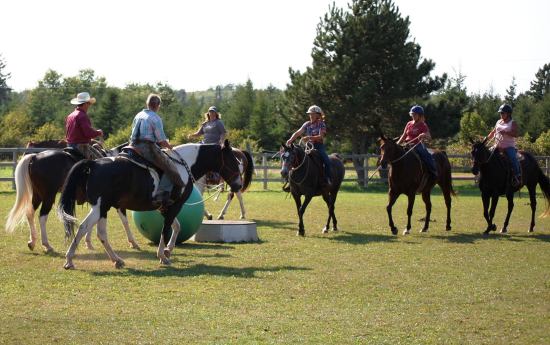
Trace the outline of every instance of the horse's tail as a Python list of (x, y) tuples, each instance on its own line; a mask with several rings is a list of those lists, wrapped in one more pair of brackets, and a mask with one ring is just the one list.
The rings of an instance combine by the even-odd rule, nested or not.
[(457, 194), (454, 190), (452, 182), (452, 168), (446, 152), (447, 151), (440, 150), (442, 151), (438, 151), (442, 154), (443, 158), (441, 164), (445, 174), (443, 177), (445, 181), (446, 182), (443, 183), (448, 184), (449, 191), (452, 196), (456, 197), (458, 195)]
[(246, 158), (248, 162), (246, 169), (244, 172), (244, 176), (243, 185), (241, 189), (241, 192), (245, 192), (248, 188), (250, 186), (254, 169), (254, 163), (252, 155), (247, 151), (246, 150), (242, 150), (242, 152)]
[(77, 200), (77, 193), (81, 190), (85, 190), (85, 186), (87, 182), (89, 174), (95, 163), (93, 160), (82, 160), (73, 166), (69, 172), (61, 193), (58, 209), (58, 217), (63, 221), (64, 225), (66, 238), (72, 238), (74, 235), (74, 227), (77, 222), (77, 218), (74, 216), (75, 212), (75, 204)]
[(15, 170), (16, 199), (14, 204), (8, 215), (5, 226), (7, 232), (13, 232), (17, 226), (23, 222), (24, 216), (33, 212), (32, 197), (33, 190), (29, 172), (29, 167), (31, 160), (33, 160), (36, 154), (30, 154), (24, 156), (18, 163)]
[(550, 183), (549, 179), (540, 168), (537, 163), (538, 171), (538, 182), (541, 189), (544, 195), (547, 205), (545, 212), (540, 216), (542, 217), (547, 217), (550, 213)]

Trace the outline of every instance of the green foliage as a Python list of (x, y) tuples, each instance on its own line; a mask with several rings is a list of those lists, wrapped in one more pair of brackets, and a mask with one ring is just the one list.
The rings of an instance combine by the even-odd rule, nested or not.
[(426, 115), (432, 137), (437, 138), (444, 138), (451, 137), (456, 134), (459, 130), (462, 112), (466, 109), (469, 102), (469, 98), (467, 94), (466, 89), (463, 84), (465, 77), (459, 74), (456, 78), (450, 78), (443, 89), (435, 95), (426, 103), (425, 110)]
[(36, 130), (32, 136), (31, 140), (38, 141), (53, 140), (57, 140), (65, 138), (65, 132), (64, 127), (61, 127), (51, 122), (47, 122)]
[(7, 80), (10, 79), (11, 75), (10, 73), (5, 73), (4, 71), (6, 67), (6, 64), (1, 54), (0, 55), (0, 115), (2, 114), (4, 109), (6, 108), (9, 98), (11, 90), (8, 86), (7, 84)]
[(8, 113), (2, 118), (0, 128), (3, 128), (0, 132), (0, 147), (23, 147), (29, 139), (29, 133), (31, 133), (33, 124), (31, 119), (25, 112), (19, 111), (13, 111)]
[(535, 148), (535, 154), (539, 155), (543, 155), (547, 156), (550, 155), (550, 129), (545, 132), (542, 133), (537, 139), (534, 144)]
[(132, 125), (131, 123), (124, 127), (119, 129), (106, 140), (105, 141), (103, 146), (107, 148), (111, 148), (119, 145), (125, 142), (128, 142), (131, 134)]
[(476, 140), (487, 135), (490, 131), (490, 127), (485, 124), (481, 117), (477, 113), (473, 112), (468, 112), (463, 115), (460, 121), (460, 131), (458, 135), (460, 141), (464, 143), (468, 143), (472, 140)]
[(237, 86), (233, 97), (224, 113), (224, 122), (227, 127), (233, 129), (244, 129), (249, 125), (251, 116), (253, 112), (256, 97), (252, 83), (249, 78), (246, 84)]
[(191, 127), (185, 126), (176, 129), (174, 132), (173, 138), (169, 141), (173, 145), (178, 145), (188, 143), (196, 142), (197, 138), (188, 139), (188, 135), (193, 133), (196, 132), (196, 129)]
[(531, 82), (531, 86), (529, 91), (529, 95), (530, 95), (537, 101), (541, 100), (544, 96), (549, 94), (550, 88), (550, 63), (547, 63), (542, 67), (538, 70), (535, 76), (535, 80)]

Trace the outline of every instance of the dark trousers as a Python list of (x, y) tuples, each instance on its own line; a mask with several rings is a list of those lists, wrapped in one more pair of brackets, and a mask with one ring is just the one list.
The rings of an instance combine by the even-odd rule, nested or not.
[(415, 152), (419, 155), (422, 161), (427, 164), (430, 171), (433, 175), (437, 176), (437, 170), (434, 158), (433, 158), (432, 154), (430, 154), (426, 148), (423, 143), (419, 143), (415, 148)]
[(324, 166), (325, 177), (328, 179), (331, 179), (331, 165), (330, 160), (327, 153), (326, 152), (325, 145), (321, 143), (314, 143), (313, 146), (319, 153), (322, 160), (323, 160)]

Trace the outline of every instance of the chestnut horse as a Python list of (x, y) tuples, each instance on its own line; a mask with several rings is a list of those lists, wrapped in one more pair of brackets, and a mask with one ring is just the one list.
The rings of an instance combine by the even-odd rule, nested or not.
[(452, 186), (451, 165), (445, 152), (436, 150), (433, 154), (437, 169), (437, 181), (429, 176), (428, 169), (411, 147), (408, 151), (393, 140), (382, 135), (380, 139), (380, 151), (381, 153), (380, 164), (388, 163), (390, 167), (389, 174), (389, 202), (386, 209), (389, 219), (389, 224), (392, 234), (396, 235), (398, 231), (393, 221), (392, 214), (392, 208), (400, 194), (404, 194), (408, 196), (407, 219), (407, 226), (403, 234), (409, 234), (411, 227), (411, 219), (416, 193), (421, 193), (426, 209), (425, 223), (420, 232), (428, 232), (431, 210), (432, 206), (430, 197), (431, 191), (436, 183), (439, 185), (443, 193), (447, 209), (446, 226), (447, 231), (451, 230), (451, 195), (456, 196)]

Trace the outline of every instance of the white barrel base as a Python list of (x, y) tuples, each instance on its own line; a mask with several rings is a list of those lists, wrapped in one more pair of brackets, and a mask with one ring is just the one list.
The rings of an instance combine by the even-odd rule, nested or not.
[(215, 220), (204, 220), (201, 226), (195, 235), (190, 239), (199, 242), (255, 242), (259, 240), (258, 237), (255, 222), (247, 221)]

